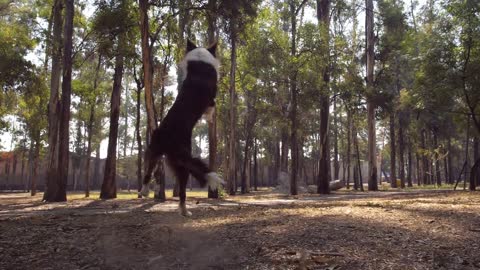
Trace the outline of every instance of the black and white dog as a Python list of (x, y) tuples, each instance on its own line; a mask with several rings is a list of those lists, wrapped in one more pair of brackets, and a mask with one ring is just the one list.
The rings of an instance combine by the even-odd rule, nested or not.
[(216, 43), (208, 48), (198, 48), (188, 40), (186, 58), (179, 65), (179, 92), (173, 105), (159, 126), (154, 132), (145, 153), (145, 166), (146, 170), (141, 193), (143, 197), (148, 197), (149, 191), (149, 183), (151, 179), (152, 173), (160, 158), (164, 155), (169, 166), (175, 174), (179, 185), (180, 206), (179, 206), (181, 215), (188, 216), (192, 214), (186, 209), (186, 187), (189, 174), (193, 175), (203, 188), (207, 183), (211, 189), (215, 189), (224, 182), (216, 173), (211, 171), (200, 159), (191, 157), (191, 140), (193, 128), (202, 115), (206, 114), (207, 121), (211, 121), (217, 90), (218, 71), (220, 63), (216, 58)]

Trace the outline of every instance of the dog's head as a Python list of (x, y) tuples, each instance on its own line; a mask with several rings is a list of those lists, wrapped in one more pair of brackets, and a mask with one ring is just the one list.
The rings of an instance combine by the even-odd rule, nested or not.
[(200, 62), (212, 66), (215, 70), (217, 74), (217, 78), (219, 77), (218, 74), (220, 63), (218, 59), (216, 58), (216, 54), (217, 42), (216, 42), (207, 48), (198, 47), (193, 43), (189, 39), (187, 42), (187, 49), (185, 57), (179, 64), (179, 83), (183, 82), (187, 77), (188, 73), (188, 66), (189, 62)]

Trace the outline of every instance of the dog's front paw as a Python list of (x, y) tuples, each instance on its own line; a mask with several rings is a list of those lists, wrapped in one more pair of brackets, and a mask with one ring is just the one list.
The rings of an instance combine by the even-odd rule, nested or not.
[(147, 184), (148, 185), (143, 184), (142, 187), (141, 191), (139, 192), (142, 197), (147, 198), (149, 197), (150, 189), (149, 190), (149, 185)]
[(217, 173), (213, 172), (209, 173), (208, 173), (206, 177), (207, 179), (207, 183), (211, 190), (217, 190), (220, 185), (224, 185), (225, 184), (224, 180), (219, 177)]

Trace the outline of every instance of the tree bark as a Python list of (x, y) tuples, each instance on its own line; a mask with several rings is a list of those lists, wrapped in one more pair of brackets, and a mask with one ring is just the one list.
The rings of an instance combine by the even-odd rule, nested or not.
[[(320, 129), (319, 133), (320, 137), (320, 156), (319, 171), (317, 187), (317, 192), (320, 194), (329, 194), (330, 192), (329, 182), (330, 168), (330, 157), (329, 134), (329, 113), (330, 99), (329, 95), (330, 75), (329, 43), (330, 39), (329, 31), (330, 19), (330, 0), (317, 0), (317, 18), (323, 42), (325, 43), (322, 53), (326, 62), (323, 68), (323, 75), (322, 73), (323, 85), (320, 95)], [(336, 151), (338, 156), (338, 148)], [(337, 171), (337, 167), (335, 167), (335, 171)]]
[[(368, 190), (374, 191), (378, 191), (377, 175), (376, 152), (375, 106), (376, 107), (371, 97), (367, 99), (368, 144), (368, 159), (369, 163), (368, 174)], [(374, 31), (374, 11), (373, 0), (366, 0), (366, 47), (367, 69), (367, 94), (373, 95), (374, 91), (374, 64), (375, 60), (374, 47), (375, 40)]]
[(334, 137), (334, 180), (338, 180), (339, 178), (339, 172), (340, 168), (339, 161), (338, 156), (339, 158), (338, 142), (338, 138), (339, 134), (338, 129), (337, 108), (337, 100), (336, 96), (334, 96), (333, 101), (333, 112), (334, 114), (333, 119), (334, 125), (333, 123), (334, 129), (333, 128)]
[[(95, 108), (97, 105), (97, 99), (96, 97), (94, 103), (91, 105), (90, 110), (89, 120), (87, 128), (88, 135), (87, 150), (85, 166), (85, 171), (86, 175), (85, 178), (85, 197), (89, 198), (90, 192), (90, 160), (92, 149), (93, 127), (95, 115)], [(98, 82), (98, 77), (101, 65), (102, 56), (99, 53), (98, 59), (93, 86), (93, 90), (95, 93), (97, 88)]]
[(103, 199), (111, 199), (116, 198), (116, 160), (117, 148), (118, 128), (120, 112), (121, 90), (122, 76), (123, 78), (124, 60), (123, 51), (126, 33), (120, 33), (118, 44), (118, 49), (115, 58), (114, 80), (111, 98), (110, 126), (109, 133), (109, 138), (107, 154), (107, 158), (105, 164), (104, 178), (102, 184), (100, 198)]
[[(422, 184), (425, 185), (428, 183), (428, 161), (427, 157), (425, 153), (422, 153)], [(426, 150), (425, 133), (426, 133), (425, 129), (422, 129), (421, 132), (421, 148), (424, 150)]]
[(258, 189), (258, 165), (257, 156), (258, 148), (258, 144), (256, 139), (254, 139), (254, 149), (253, 158), (254, 166), (253, 171), (254, 171), (253, 175), (254, 179), (254, 190), (257, 191)]
[[(441, 172), (439, 155), (437, 151), (435, 151), (434, 157), (435, 159), (435, 175), (437, 187), (442, 185), (441, 176)], [(433, 135), (434, 145), (435, 150), (439, 150), (438, 149), (438, 144), (437, 133), (434, 129), (433, 131)]]
[[(476, 163), (477, 163), (480, 157), (480, 135), (476, 134), (478, 135), (474, 137), (474, 159)], [(474, 172), (476, 173), (475, 177), (476, 179), (475, 186), (480, 186), (480, 166), (478, 166), (476, 171)]]
[(390, 159), (391, 157), (390, 164), (390, 177), (391, 187), (393, 188), (397, 188), (396, 166), (396, 148), (395, 127), (395, 113), (393, 110), (390, 114), (390, 153)]
[(143, 182), (142, 173), (142, 156), (143, 158), (142, 140), (140, 127), (141, 117), (141, 91), (143, 87), (141, 83), (139, 77), (138, 79), (136, 75), (136, 71), (134, 68), (134, 77), (136, 82), (137, 88), (136, 93), (137, 97), (136, 102), (136, 117), (135, 128), (137, 143), (138, 152), (137, 157), (137, 184), (138, 198), (141, 198), (142, 196), (140, 193), (142, 186), (142, 180)]
[(57, 181), (58, 179), (57, 175), (58, 133), (58, 125), (60, 109), (59, 98), (59, 92), (61, 71), (62, 51), (62, 29), (63, 25), (62, 10), (63, 9), (62, 0), (55, 0), (53, 10), (53, 36), (51, 53), (52, 55), (52, 65), (50, 83), (50, 95), (48, 107), (48, 143), (47, 166), (47, 173), (45, 190), (43, 198), (43, 201), (52, 202), (56, 201), (57, 193), (60, 185)]
[(236, 176), (236, 138), (235, 134), (236, 118), (236, 110), (235, 106), (236, 102), (235, 84), (236, 72), (236, 43), (237, 35), (235, 27), (235, 22), (231, 22), (230, 30), (231, 48), (231, 58), (230, 81), (230, 90), (229, 88), (230, 96), (230, 116), (230, 128), (229, 144), (228, 165), (228, 169), (227, 188), (230, 195), (235, 195), (236, 191), (236, 184), (235, 180)]
[[(209, 168), (212, 172), (216, 170), (217, 145), (217, 124), (216, 107), (213, 113), (213, 117), (212, 122), (208, 122), (208, 132), (209, 154)], [(208, 5), (209, 9), (207, 13), (207, 19), (208, 31), (207, 29), (208, 37), (208, 43), (213, 44), (216, 39), (215, 35), (216, 29), (216, 13), (215, 9), (216, 5), (216, 0), (209, 0)], [(208, 198), (219, 198), (218, 189), (213, 190), (208, 186)]]
[[(153, 93), (153, 68), (152, 47), (150, 43), (150, 36), (148, 12), (149, 6), (148, 0), (139, 0), (140, 14), (140, 24), (141, 40), (142, 54), (144, 77), (143, 81), (145, 90), (145, 103), (147, 114), (147, 132), (146, 136), (147, 145), (150, 144), (151, 137), (157, 125), (154, 108)], [(163, 167), (163, 162), (159, 160), (159, 164), (156, 168), (154, 175), (156, 183), (159, 187), (156, 191), (155, 198), (161, 201), (165, 201), (165, 187)]]
[(37, 133), (35, 137), (35, 144), (34, 149), (35, 147), (34, 154), (33, 169), (31, 185), (31, 196), (35, 196), (36, 194), (36, 182), (38, 175), (38, 171), (40, 155), (40, 149), (41, 145), (40, 140), (40, 132)]
[(405, 182), (406, 184), (405, 177), (405, 168), (404, 151), (405, 147), (404, 140), (404, 136), (403, 127), (405, 123), (404, 118), (403, 120), (404, 114), (400, 111), (398, 116), (399, 120), (398, 132), (398, 136), (399, 164), (399, 175), (401, 182), (401, 189), (405, 188)]
[(73, 34), (74, 2), (74, 0), (65, 0), (65, 14), (64, 37), (63, 71), (62, 88), (62, 98), (59, 132), (59, 142), (57, 179), (58, 189), (54, 201), (66, 201), (66, 185), (68, 180), (69, 162), (69, 127), (70, 115), (71, 93), (72, 69), (72, 56)]
[(407, 183), (408, 187), (413, 187), (412, 181), (412, 177), (413, 171), (412, 173), (413, 167), (413, 163), (412, 165), (413, 160), (412, 155), (412, 144), (410, 140), (408, 142), (408, 147), (407, 152), (408, 150), (407, 163), (408, 161), (407, 170)]
[(351, 135), (352, 127), (352, 121), (351, 112), (349, 108), (347, 108), (347, 151), (346, 156), (347, 170), (346, 168), (347, 174), (346, 182), (347, 184), (347, 189), (350, 189), (351, 168), (351, 143), (352, 133)]

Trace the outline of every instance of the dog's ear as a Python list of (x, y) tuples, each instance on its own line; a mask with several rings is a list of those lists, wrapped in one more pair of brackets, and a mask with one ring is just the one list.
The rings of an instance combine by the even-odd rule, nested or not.
[(197, 47), (194, 43), (189, 40), (187, 40), (187, 53), (197, 48)]
[(206, 49), (214, 56), (215, 58), (216, 56), (216, 51), (218, 43), (218, 41), (216, 41)]

